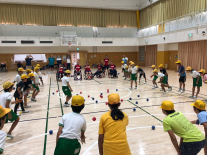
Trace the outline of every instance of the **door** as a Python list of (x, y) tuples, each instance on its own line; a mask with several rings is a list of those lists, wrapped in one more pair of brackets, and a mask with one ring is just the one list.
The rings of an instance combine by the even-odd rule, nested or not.
[(80, 52), (79, 55), (79, 61), (81, 66), (85, 66), (86, 62), (86, 59), (85, 52)]
[(77, 53), (71, 53), (71, 58), (72, 64), (72, 68), (74, 68), (74, 67), (77, 62)]
[(169, 69), (172, 70), (177, 70), (177, 65), (175, 63), (178, 59), (178, 51), (169, 51)]

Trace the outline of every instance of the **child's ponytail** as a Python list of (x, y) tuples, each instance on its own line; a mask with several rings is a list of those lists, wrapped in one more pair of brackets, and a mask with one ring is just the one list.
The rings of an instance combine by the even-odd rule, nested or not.
[(113, 120), (123, 120), (124, 116), (123, 112), (117, 108), (120, 106), (120, 102), (119, 104), (112, 104), (114, 105), (109, 104), (112, 109), (111, 114), (111, 118), (112, 116)]

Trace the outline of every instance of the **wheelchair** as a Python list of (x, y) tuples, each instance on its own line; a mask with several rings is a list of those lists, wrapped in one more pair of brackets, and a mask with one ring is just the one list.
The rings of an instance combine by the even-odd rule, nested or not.
[[(88, 77), (86, 75), (86, 71), (84, 71), (84, 80), (88, 80)], [(94, 77), (94, 76), (91, 70), (91, 81)]]
[(57, 70), (56, 77), (57, 82), (58, 81), (62, 80), (61, 79), (64, 75), (63, 72), (60, 79), (59, 75), (58, 71)]
[[(82, 80), (82, 72), (78, 72), (76, 77), (75, 72), (74, 70), (74, 80)], [(80, 78), (77, 77), (80, 76)]]
[(114, 73), (110, 68), (108, 77), (111, 78), (118, 78), (118, 76), (117, 69), (115, 73)]

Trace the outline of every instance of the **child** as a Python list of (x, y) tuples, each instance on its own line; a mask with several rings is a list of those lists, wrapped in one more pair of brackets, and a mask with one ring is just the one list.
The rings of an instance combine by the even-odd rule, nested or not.
[(34, 70), (34, 76), (35, 74), (34, 79), (32, 82), (32, 85), (34, 89), (33, 92), (32, 96), (31, 101), (38, 101), (35, 99), (38, 94), (40, 91), (38, 86), (39, 82), (39, 73), (38, 75), (39, 71), (39, 67), (35, 67)]
[(125, 81), (128, 76), (129, 78), (129, 73), (128, 66), (125, 66), (124, 75), (125, 75), (125, 79), (124, 79)]
[[(199, 72), (202, 77), (204, 85), (205, 84), (207, 84), (207, 81), (206, 83), (207, 79), (207, 74), (205, 70), (203, 69), (202, 68)], [(205, 101), (207, 101), (206, 99)]]
[(139, 68), (139, 66), (135, 66), (138, 68), (139, 75), (140, 73), (139, 80), (139, 84), (140, 86), (140, 82), (142, 75), (145, 79), (144, 85), (145, 84), (147, 83), (146, 78), (145, 71), (144, 73), (143, 69)]
[[(200, 124), (204, 126), (205, 136), (207, 139), (207, 113), (205, 107), (206, 109), (206, 104), (202, 101), (201, 100), (197, 100), (195, 103), (191, 104), (193, 107), (195, 113), (197, 114), (198, 120), (192, 121), (191, 122), (191, 123), (196, 124), (200, 125), (198, 124)], [(204, 154), (207, 155), (207, 142), (204, 148)]]
[[(192, 96), (188, 96), (191, 98), (197, 99), (195, 98), (197, 98), (200, 91), (200, 87), (202, 87), (202, 79), (199, 73), (193, 69), (189, 66), (190, 67), (187, 67), (186, 71), (192, 76), (193, 80), (193, 81)], [(197, 87), (197, 91), (196, 96), (194, 96), (195, 88), (196, 87)]]
[(27, 69), (26, 72), (27, 77), (32, 71), (31, 69)]
[(91, 79), (91, 72), (90, 65), (88, 65), (88, 61), (85, 66), (85, 73), (87, 78), (90, 79)]
[(17, 104), (22, 102), (22, 100), (20, 99), (15, 101), (11, 101), (13, 96), (11, 93), (13, 91), (13, 87), (14, 83), (9, 82), (5, 82), (3, 85), (4, 92), (5, 93), (1, 94), (0, 99), (0, 104), (3, 108), (7, 108), (11, 109), (11, 111), (6, 117), (6, 122), (7, 124), (9, 120), (10, 122), (14, 123), (12, 124), (10, 129), (7, 135), (7, 137), (13, 138), (14, 136), (11, 135), (12, 132), (18, 123), (20, 119), (18, 115), (17, 114), (13, 112), (11, 105), (12, 104), (16, 103)]
[[(20, 99), (21, 101), (24, 95), (23, 92), (25, 85), (26, 81), (27, 83), (27, 78), (29, 78), (26, 74), (22, 74), (21, 76), (21, 80), (17, 85), (15, 93), (14, 92), (14, 97), (16, 101)], [(24, 105), (23, 100), (20, 104), (22, 111), (22, 113), (27, 113), (30, 111), (26, 111), (24, 108), (23, 103)], [(19, 105), (19, 103), (17, 103), (14, 108), (14, 112), (17, 113), (17, 109)]]
[(81, 96), (77, 95), (72, 98), (72, 103), (71, 107), (73, 112), (63, 115), (63, 116), (59, 123), (59, 129), (57, 133), (56, 144), (54, 155), (67, 155), (65, 154), (72, 155), (78, 155), (80, 154), (81, 146), (78, 140), (81, 140), (82, 145), (84, 142), (85, 144), (85, 136), (86, 126), (86, 122), (84, 118), (80, 113), (84, 107), (84, 98)]
[(7, 108), (3, 108), (0, 104), (0, 154), (3, 154), (4, 150), (4, 148), (6, 140), (7, 135), (3, 130), (2, 132), (2, 128), (3, 128), (6, 121), (6, 116), (9, 115), (7, 114), (11, 112), (11, 109)]
[[(113, 63), (111, 60), (109, 70), (110, 74), (114, 75), (113, 76), (114, 79), (117, 75), (117, 72), (116, 67)], [(109, 78), (109, 75), (108, 76)]]
[(32, 79), (33, 81), (35, 76), (34, 73), (31, 73), (27, 76), (29, 77), (25, 83), (24, 82), (25, 85), (23, 93), (24, 97), (24, 106), (25, 108), (29, 108), (32, 106), (28, 106), (27, 103), (27, 97), (29, 93), (30, 89), (33, 89), (32, 84)]
[(101, 76), (101, 74), (103, 70), (100, 62), (99, 61), (97, 68), (99, 69), (95, 72), (94, 77), (96, 74), (99, 78), (103, 78)]
[[(63, 69), (62, 64), (59, 64), (58, 75), (60, 79), (63, 77), (64, 73), (64, 67)], [(60, 81), (61, 83), (61, 80)]]
[[(176, 62), (175, 63), (177, 64), (179, 73), (178, 76), (180, 76), (179, 81), (180, 87), (178, 91), (178, 92), (182, 91), (180, 92), (183, 93), (185, 92), (185, 88), (186, 76), (185, 69), (183, 65), (181, 65), (181, 61), (179, 60)], [(183, 84), (183, 88), (182, 90), (182, 86)]]
[(100, 155), (131, 155), (131, 153), (127, 140), (126, 130), (126, 126), (128, 125), (129, 120), (127, 114), (118, 109), (121, 104), (120, 101), (120, 96), (117, 94), (113, 93), (108, 96), (108, 105), (111, 110), (101, 116), (100, 122), (99, 125), (99, 136), (98, 140), (99, 152)]
[(19, 68), (18, 71), (18, 73), (15, 78), (13, 83), (15, 84), (15, 82), (17, 82), (16, 87), (17, 85), (21, 80), (21, 76), (25, 70), (23, 68)]
[[(165, 68), (164, 70), (164, 65), (162, 64), (159, 65), (160, 71), (160, 72), (166, 76), (167, 80), (166, 79), (166, 84), (168, 88), (172, 88), (173, 87), (169, 86), (168, 79), (168, 74), (166, 70)], [(160, 91), (162, 91), (161, 89)]]
[(68, 101), (71, 99), (72, 95), (71, 91), (72, 93), (73, 91), (69, 83), (70, 70), (66, 70), (64, 74), (64, 77), (62, 79), (62, 89), (64, 93), (66, 96), (66, 101), (64, 105), (64, 106), (69, 107)]
[[(150, 76), (152, 79), (153, 75), (154, 77), (152, 81), (153, 85), (152, 89), (158, 88), (158, 86), (156, 82), (156, 81), (158, 77), (158, 76), (153, 74)], [(153, 71), (156, 67), (154, 66), (156, 65), (153, 65), (151, 67)]]
[(125, 61), (120, 62), (122, 63), (122, 71), (124, 74), (123, 78), (124, 76), (125, 78), (126, 81), (125, 68), (125, 67), (128, 65), (123, 62)]
[(78, 80), (77, 75), (80, 74), (80, 80), (82, 80), (82, 76), (81, 67), (79, 63), (79, 62), (78, 60), (77, 65), (75, 65), (74, 69), (74, 73), (75, 77), (74, 75), (74, 80)]
[(132, 89), (133, 81), (135, 81), (135, 89), (137, 89), (137, 77), (138, 71), (137, 66), (136, 68), (134, 62), (132, 62), (131, 65), (131, 71), (129, 68), (128, 71), (131, 72), (131, 88), (128, 89)]
[(166, 94), (165, 86), (166, 88), (167, 86), (170, 90), (171, 92), (172, 88), (171, 86), (170, 88), (170, 86), (166, 84), (167, 80), (167, 78), (164, 74), (160, 73), (158, 73), (157, 69), (154, 69), (153, 74), (154, 72), (154, 76), (158, 76), (160, 79), (161, 80), (157, 83), (161, 83), (161, 87), (162, 89), (160, 90), (164, 90), (164, 93), (162, 94)]
[[(202, 132), (195, 126), (180, 112), (176, 112), (174, 109), (174, 104), (170, 101), (163, 101), (160, 108), (162, 109), (163, 114), (167, 115), (163, 121), (163, 127), (165, 132), (169, 132), (168, 133), (174, 146), (176, 150), (178, 155), (197, 155), (200, 151), (205, 145), (205, 139)], [(180, 144), (178, 144), (175, 134), (180, 137)]]
[[(38, 73), (40, 81), (41, 81), (43, 87), (44, 87), (44, 83), (42, 78), (42, 74), (45, 75), (45, 73), (39, 71)], [(38, 64), (37, 63), (36, 67), (40, 68), (40, 65)], [(40, 84), (39, 83), (39, 85), (40, 85)]]

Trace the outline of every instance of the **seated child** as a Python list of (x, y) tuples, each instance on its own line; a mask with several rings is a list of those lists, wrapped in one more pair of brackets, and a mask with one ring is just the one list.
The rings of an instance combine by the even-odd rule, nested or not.
[(91, 72), (90, 65), (88, 65), (88, 61), (85, 66), (85, 73), (87, 78), (90, 79), (91, 79)]
[(96, 74), (99, 78), (103, 78), (101, 76), (101, 74), (103, 71), (102, 67), (99, 61), (97, 68), (99, 69), (95, 72), (94, 77)]

